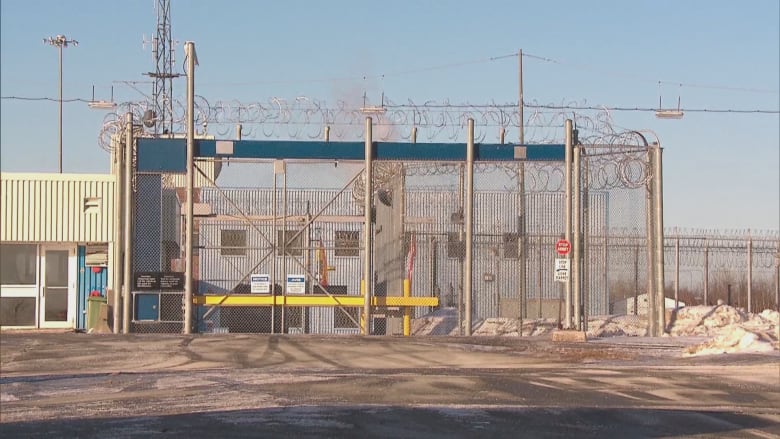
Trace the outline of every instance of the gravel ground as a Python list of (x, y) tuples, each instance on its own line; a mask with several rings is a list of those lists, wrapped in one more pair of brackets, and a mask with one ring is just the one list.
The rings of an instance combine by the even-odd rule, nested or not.
[(685, 349), (701, 341), (698, 337), (657, 338), (618, 337), (579, 343), (554, 343), (547, 337), (524, 338), (510, 337), (342, 337), (258, 335), (102, 335), (63, 333), (48, 334), (3, 332), (0, 336), (0, 431), (4, 437), (280, 437), (522, 437), (780, 437), (780, 355), (776, 352), (696, 357), (683, 357)]

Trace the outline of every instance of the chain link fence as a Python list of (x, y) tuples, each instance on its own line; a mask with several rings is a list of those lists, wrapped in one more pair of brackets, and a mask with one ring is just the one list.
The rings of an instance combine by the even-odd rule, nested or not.
[(713, 305), (719, 302), (746, 309), (751, 312), (759, 312), (765, 309), (778, 309), (780, 285), (780, 233), (773, 231), (734, 230), (730, 231), (670, 229), (666, 231), (665, 251), (666, 283), (666, 296), (688, 305)]
[[(556, 281), (556, 243), (564, 236), (566, 208), (566, 171), (563, 161), (476, 161), (473, 170), (473, 231), (471, 243), (467, 239), (468, 170), (464, 161), (455, 161), (433, 148), (427, 160), (374, 160), (371, 182), (365, 182), (365, 161), (352, 160), (201, 158), (195, 161), (193, 274), (194, 288), (192, 330), (202, 333), (360, 334), (365, 316), (365, 290), (370, 291), (368, 334), (397, 335), (408, 333), (409, 321), (443, 311), (457, 317), (456, 334), (468, 334), (487, 319), (555, 319), (560, 326), (568, 306), (565, 284)], [(578, 145), (579, 180), (575, 181), (580, 229), (581, 316), (641, 313), (653, 286), (652, 205), (654, 178), (648, 143), (623, 137), (611, 142), (587, 140)], [(133, 186), (134, 220), (132, 332), (183, 332), (183, 302), (185, 177), (181, 174), (135, 173)], [(664, 251), (666, 295), (689, 304), (708, 303), (721, 299), (754, 307), (766, 306), (768, 292), (777, 291), (777, 232), (742, 236), (666, 232)], [(365, 197), (371, 195), (370, 229), (366, 230)], [(371, 276), (364, 280), (366, 252), (370, 253)], [(468, 246), (473, 254), (471, 270), (465, 270)], [(695, 286), (705, 278), (703, 294)]]

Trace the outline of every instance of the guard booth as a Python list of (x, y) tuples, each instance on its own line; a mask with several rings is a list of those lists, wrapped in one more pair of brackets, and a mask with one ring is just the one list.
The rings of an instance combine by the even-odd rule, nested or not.
[(106, 299), (112, 288), (112, 276), (115, 266), (112, 255), (116, 242), (114, 231), (115, 176), (98, 174), (1, 173), (0, 219), (0, 327), (5, 328), (87, 330), (86, 320), (88, 297), (97, 296)]

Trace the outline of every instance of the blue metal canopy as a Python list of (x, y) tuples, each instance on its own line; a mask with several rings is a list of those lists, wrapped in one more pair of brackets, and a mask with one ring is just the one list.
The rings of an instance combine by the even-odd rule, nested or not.
[[(362, 141), (347, 142), (260, 140), (222, 141), (218, 140), (195, 140), (195, 158), (220, 158), (327, 160), (348, 160), (363, 161), (365, 157), (365, 145)], [(373, 142), (373, 159), (391, 161), (466, 161), (466, 146), (462, 143), (429, 143)], [(186, 139), (139, 138), (137, 142), (137, 171), (142, 172), (186, 172)], [(537, 144), (523, 145), (501, 144), (475, 144), (474, 161), (564, 161), (564, 144)]]

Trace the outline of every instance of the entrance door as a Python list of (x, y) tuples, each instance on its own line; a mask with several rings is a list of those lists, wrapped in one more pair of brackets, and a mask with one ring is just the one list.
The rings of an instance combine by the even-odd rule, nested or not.
[(61, 246), (43, 246), (41, 256), (40, 320), (40, 328), (69, 328), (74, 327), (75, 309), (76, 272), (75, 249)]

